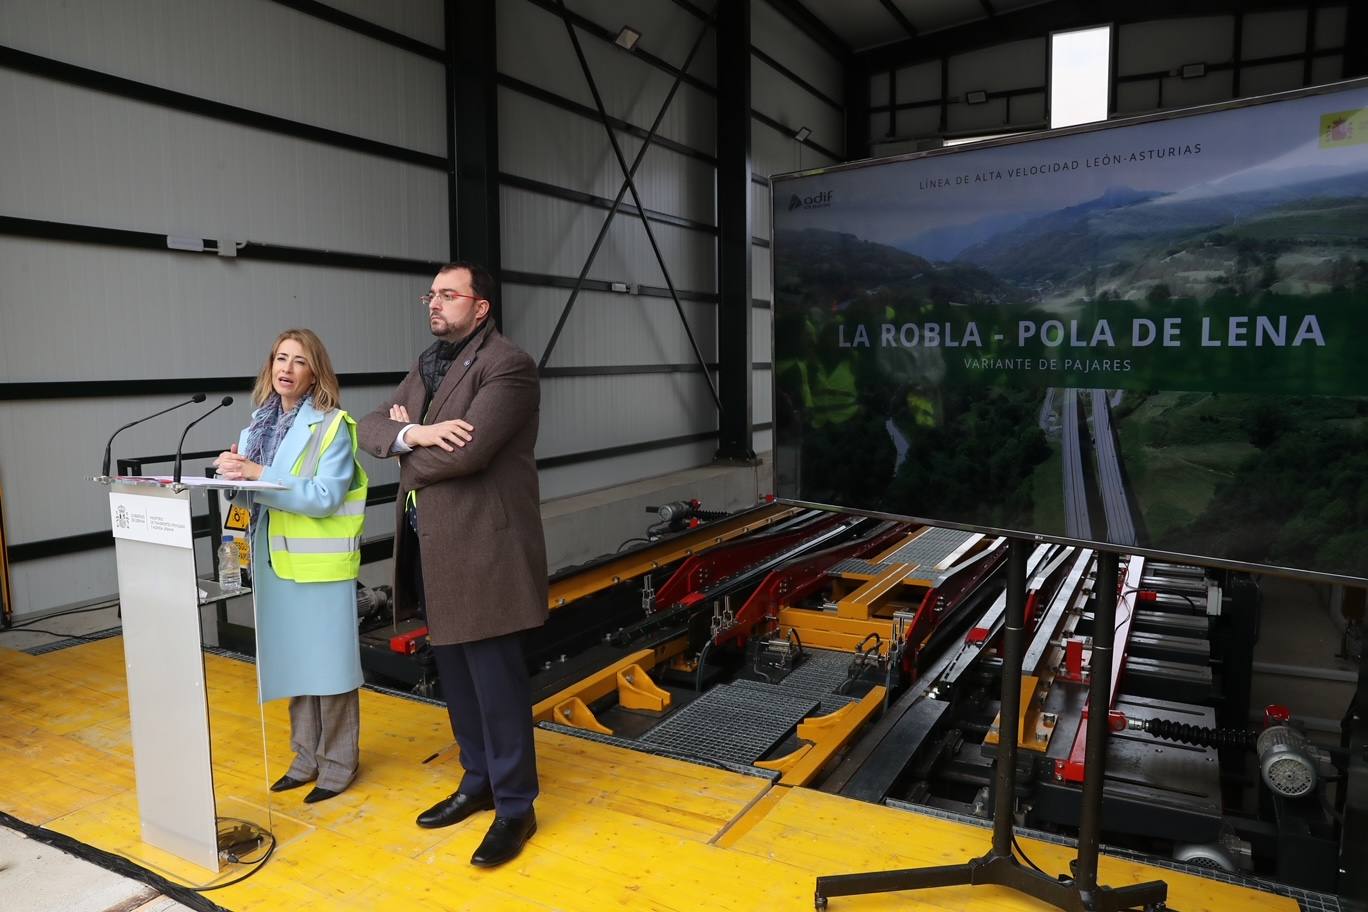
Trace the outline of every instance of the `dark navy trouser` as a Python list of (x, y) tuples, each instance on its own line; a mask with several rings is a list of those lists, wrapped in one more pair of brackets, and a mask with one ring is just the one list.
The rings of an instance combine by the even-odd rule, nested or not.
[[(442, 691), (465, 773), (458, 790), (473, 797), (493, 791), (496, 815), (520, 817), (530, 812), (538, 791), (529, 678), (523, 646), (524, 633), (520, 632), (467, 643), (432, 647)], [(417, 533), (417, 510), (410, 504), (401, 534), (409, 536), (406, 547), (416, 557), (411, 563), (419, 613), (427, 618)]]
[(438, 673), (465, 772), (458, 791), (471, 796), (493, 792), (496, 815), (518, 817), (528, 814), (539, 791), (536, 764), (529, 682), (521, 632), (468, 643), (433, 647)]

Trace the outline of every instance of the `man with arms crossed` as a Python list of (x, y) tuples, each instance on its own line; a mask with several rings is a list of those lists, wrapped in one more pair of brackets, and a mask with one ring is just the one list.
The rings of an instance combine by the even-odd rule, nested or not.
[(443, 267), (422, 299), (435, 338), (387, 402), (359, 422), (360, 447), (380, 458), (398, 455), (401, 468), (395, 548), (395, 607), (425, 612), (441, 685), (465, 772), (457, 791), (417, 817), (419, 827), (450, 826), (481, 810), (495, 810), (494, 822), (470, 862), (487, 868), (513, 859), (537, 827), (532, 804), (538, 792), (529, 686), (522, 641), (526, 631), (543, 625), (547, 616), (547, 571), (534, 450), (538, 427), (539, 383), (534, 359), (507, 340), (489, 318), (494, 278), (475, 263), (460, 262)]

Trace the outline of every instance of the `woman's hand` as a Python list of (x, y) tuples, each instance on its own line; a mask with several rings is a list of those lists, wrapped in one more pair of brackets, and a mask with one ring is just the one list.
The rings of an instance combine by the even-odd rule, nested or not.
[(260, 480), (263, 467), (237, 452), (237, 444), (232, 444), (229, 451), (224, 451), (215, 459), (214, 463), (218, 476), (226, 480)]

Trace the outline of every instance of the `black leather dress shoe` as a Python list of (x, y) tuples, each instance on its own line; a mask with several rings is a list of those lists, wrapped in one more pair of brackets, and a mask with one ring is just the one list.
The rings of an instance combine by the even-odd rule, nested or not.
[(315, 787), (306, 795), (303, 801), (310, 804), (315, 803), (335, 797), (342, 792), (319, 787)]
[(476, 812), (493, 809), (494, 805), (492, 794), (472, 796), (457, 792), (439, 802), (419, 815), (416, 820), (418, 826), (426, 828), (438, 828), (453, 825), (462, 821)]
[(301, 787), (309, 783), (313, 779), (305, 780), (297, 779), (287, 774), (282, 776), (270, 786), (270, 791), (275, 792), (281, 792)]
[(529, 811), (528, 815), (521, 817), (497, 816), (482, 842), (471, 858), (471, 864), (480, 867), (494, 867), (510, 861), (520, 853), (527, 840), (535, 833), (537, 826), (534, 812)]

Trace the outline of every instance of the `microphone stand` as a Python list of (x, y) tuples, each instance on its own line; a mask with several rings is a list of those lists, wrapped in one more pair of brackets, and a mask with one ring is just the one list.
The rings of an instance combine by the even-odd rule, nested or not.
[(181, 481), (181, 471), (183, 444), (190, 429), (221, 408), (231, 405), (234, 401), (232, 396), (224, 396), (220, 403), (192, 421), (186, 426), (178, 443), (176, 451), (173, 475), (173, 485), (179, 485)]
[(175, 405), (129, 423), (117, 429), (108, 440), (103, 456), (101, 475), (97, 481), (109, 481), (112, 442), (119, 433), (126, 429), (171, 411), (192, 403), (201, 403), (208, 397), (203, 393), (197, 393), (191, 398)]

